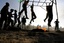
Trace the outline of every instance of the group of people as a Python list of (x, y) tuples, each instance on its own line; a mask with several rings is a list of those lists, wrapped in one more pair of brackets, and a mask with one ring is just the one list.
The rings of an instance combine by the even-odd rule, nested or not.
[[(2, 28), (4, 29), (7, 28), (9, 26), (13, 26), (11, 27), (15, 26), (15, 25), (17, 22), (18, 20), (18, 26), (17, 24), (18, 28), (22, 21), (22, 25), (25, 25), (26, 21), (26, 19), (29, 19), (27, 15), (27, 5), (29, 1), (29, 0), (28, 1), (24, 1), (23, 5), (22, 6), (23, 8), (18, 14), (17, 16), (17, 10), (12, 9), (11, 8), (9, 13), (8, 9), (9, 11), (9, 7), (10, 5), (7, 1), (5, 5), (1, 10), (0, 15), (1, 15), (0, 20), (0, 28), (4, 27)], [(33, 22), (35, 18), (36, 20), (36, 16), (33, 9), (34, 5), (32, 3), (31, 8), (31, 12), (32, 18), (30, 22), (31, 25), (32, 20)], [(20, 19), (21, 13), (24, 11), (25, 12), (25, 16), (23, 16), (21, 22)], [(14, 18), (14, 20), (11, 19)], [(14, 15), (13, 13), (14, 11)], [(4, 26), (3, 25), (4, 23)]]
[[(11, 8), (9, 13), (8, 9), (9, 11), (9, 3), (7, 1), (5, 5), (1, 10), (0, 15), (1, 15), (0, 20), (0, 28), (4, 27), (5, 28), (11, 25), (12, 26), (14, 26), (16, 24), (17, 20), (17, 10), (12, 9)], [(14, 23), (12, 19), (13, 15), (14, 15)], [(12, 15), (13, 12), (14, 10), (14, 14), (13, 13)], [(3, 26), (3, 24), (4, 24), (4, 25)]]
[[(22, 19), (23, 19), (22, 22), (25, 25), (26, 22), (26, 19), (29, 19), (27, 15), (27, 6), (29, 2), (29, 0), (26, 1), (26, 0), (24, 2), (23, 5), (22, 5), (23, 9), (19, 12), (19, 17), (18, 17), (18, 27), (21, 22), (20, 22), (20, 20), (19, 20), (22, 13), (24, 11), (25, 12), (25, 15), (26, 16), (24, 20), (24, 17)], [(34, 10), (33, 10), (34, 4), (32, 4), (30, 8), (31, 8), (31, 16), (33, 17), (31, 18), (30, 25), (32, 21), (34, 22), (34, 19), (36, 19), (36, 16), (34, 12)], [(25, 21), (25, 22), (24, 21)], [(24, 22), (24, 23), (23, 22)]]
[[(22, 23), (22, 25), (25, 25), (26, 21), (26, 19), (29, 19), (27, 15), (27, 6), (29, 2), (29, 0), (25, 1), (27, 0), (25, 0), (22, 6), (24, 8), (18, 13), (18, 17), (17, 14), (17, 10), (12, 9), (11, 8), (9, 13), (8, 9), (9, 11), (9, 6), (10, 6), (8, 2), (6, 2), (6, 4), (1, 10), (0, 15), (1, 13), (0, 22), (0, 27), (1, 29), (4, 23), (4, 28), (5, 28), (11, 25), (12, 26), (14, 26), (17, 22), (18, 20), (18, 26), (17, 24), (18, 28), (22, 21)], [(44, 23), (48, 17), (48, 26), (51, 26), (51, 22), (53, 19), (53, 14), (52, 10), (53, 4), (53, 0), (51, 6), (49, 2), (49, 5), (47, 6), (46, 7), (47, 14), (45, 20), (44, 18)], [(31, 10), (31, 17), (32, 17), (30, 21), (30, 25), (33, 20), (34, 23), (34, 19), (36, 19), (37, 18), (33, 9), (34, 8), (34, 4), (33, 4), (30, 6)], [(20, 19), (21, 15), (23, 11), (25, 12), (25, 16), (22, 17), (22, 20), (21, 22)], [(54, 27), (58, 29), (58, 23), (59, 23), (57, 19), (55, 22), (56, 26)], [(11, 18), (15, 18), (14, 19), (13, 21)], [(14, 15), (14, 17), (12, 16)], [(13, 13), (14, 11), (14, 14)]]

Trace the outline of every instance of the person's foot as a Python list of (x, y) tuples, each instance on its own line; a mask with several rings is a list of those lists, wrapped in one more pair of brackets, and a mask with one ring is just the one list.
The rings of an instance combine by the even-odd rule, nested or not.
[(29, 19), (27, 16), (26, 19)]
[(34, 23), (34, 20), (33, 21)]
[(47, 25), (50, 27), (51, 27), (51, 25)]
[(31, 25), (31, 20), (30, 23)]
[(45, 18), (44, 21), (45, 22), (46, 22)]

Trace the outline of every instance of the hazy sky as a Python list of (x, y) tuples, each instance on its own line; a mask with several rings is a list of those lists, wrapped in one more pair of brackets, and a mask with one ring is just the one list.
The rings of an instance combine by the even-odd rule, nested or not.
[[(42, 9), (41, 7), (36, 7), (36, 6), (34, 6), (34, 11), (37, 17), (37, 19), (34, 22), (32, 22), (32, 25), (40, 25), (43, 26), (44, 25), (47, 26), (47, 21), (46, 21), (45, 24), (43, 20), (44, 20), (44, 18), (46, 17), (46, 11)], [(64, 27), (64, 0), (57, 0), (58, 14), (59, 15), (59, 21), (60, 23), (59, 24), (61, 27)], [(19, 9), (19, 3), (18, 0), (0, 0), (0, 11), (2, 8), (5, 5), (6, 2), (9, 2), (10, 3), (9, 11), (10, 9), (16, 9), (17, 11), (20, 11), (18, 10)], [(56, 20), (56, 11), (55, 11), (55, 5), (53, 5), (53, 21), (52, 21), (52, 26), (54, 26), (55, 25), (54, 22)], [(28, 9), (28, 12), (27, 12), (28, 13), (28, 16), (30, 18), (29, 20), (27, 20), (27, 24), (29, 24), (29, 22), (31, 18), (31, 12), (30, 12), (30, 7), (27, 8)], [(21, 9), (22, 9), (22, 6), (21, 6)], [(26, 15), (23, 13), (23, 15)], [(37, 1), (37, 0), (36, 0)], [(42, 1), (42, 0), (41, 0)], [(44, 1), (44, 0), (43, 0)], [(22, 3), (21, 3), (22, 4)], [(35, 4), (36, 4), (36, 3)], [(45, 7), (44, 7), (45, 8)]]

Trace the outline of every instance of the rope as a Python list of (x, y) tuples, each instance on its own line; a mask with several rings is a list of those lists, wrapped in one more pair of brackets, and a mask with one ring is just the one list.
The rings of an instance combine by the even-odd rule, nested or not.
[(58, 18), (58, 12), (57, 5), (57, 1), (55, 0), (56, 10), (57, 20)]
[(38, 5), (40, 1), (40, 0), (39, 1), (37, 5), (38, 7)]
[[(37, 1), (33, 0), (34, 1), (28, 1), (33, 3), (32, 4), (35, 6), (38, 6), (45, 10), (46, 11), (43, 7), (46, 7), (47, 5), (47, 3), (51, 3), (53, 0), (50, 0), (51, 2), (45, 2), (48, 0), (46, 0), (43, 2), (39, 1), (41, 0)], [(44, 3), (41, 5), (37, 5), (40, 3)], [(36, 5), (34, 5), (34, 2), (38, 4)], [(32, 5), (28, 5), (28, 7), (30, 6)], [(54, 1), (53, 3), (55, 4)], [(45, 6), (43, 5), (46, 4)]]
[(43, 4), (42, 3), (42, 7), (46, 1), (47, 0), (45, 0)]

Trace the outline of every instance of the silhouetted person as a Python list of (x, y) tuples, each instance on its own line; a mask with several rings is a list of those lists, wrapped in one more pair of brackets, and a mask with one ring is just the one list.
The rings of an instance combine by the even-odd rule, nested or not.
[(26, 19), (25, 16), (23, 16), (22, 21), (22, 28), (24, 29), (26, 23)]
[(20, 23), (20, 18), (21, 14), (24, 10), (26, 17), (26, 19), (30, 19), (27, 17), (27, 5), (29, 1), (30, 0), (27, 1), (25, 0), (22, 6), (24, 8), (19, 12), (18, 23), (18, 28), (21, 22)]
[(6, 4), (1, 10), (1, 28), (3, 23), (5, 20), (4, 27), (5, 29), (7, 26), (7, 16), (9, 7), (9, 3), (7, 1)]
[(50, 2), (48, 6), (46, 6), (47, 14), (45, 20), (44, 18), (44, 23), (48, 17), (48, 26), (51, 26), (51, 22), (53, 19), (53, 14), (52, 9), (53, 5), (53, 1), (52, 0), (52, 5), (50, 5)]
[(24, 17), (23, 15), (22, 21), (22, 25), (25, 25), (26, 21), (25, 15)]
[(35, 18), (36, 20), (36, 16), (33, 10), (34, 5), (32, 3), (31, 10), (31, 15), (32, 17), (30, 23), (33, 21), (33, 23)]
[(56, 19), (55, 24), (55, 30), (58, 31), (59, 29), (59, 23), (58, 19)]
[(11, 22), (11, 26), (13, 26), (13, 20), (11, 19), (13, 16), (12, 17), (13, 13), (12, 15), (13, 9), (10, 9), (10, 11), (8, 15), (8, 26), (9, 26)]
[(30, 19), (27, 17), (27, 5), (29, 1), (30, 0), (27, 1), (25, 0), (22, 6), (23, 8), (19, 13), (19, 19), (21, 14), (24, 10), (26, 17), (26, 19)]
[(14, 26), (16, 24), (17, 20), (17, 10), (14, 10), (15, 14), (14, 12)]

